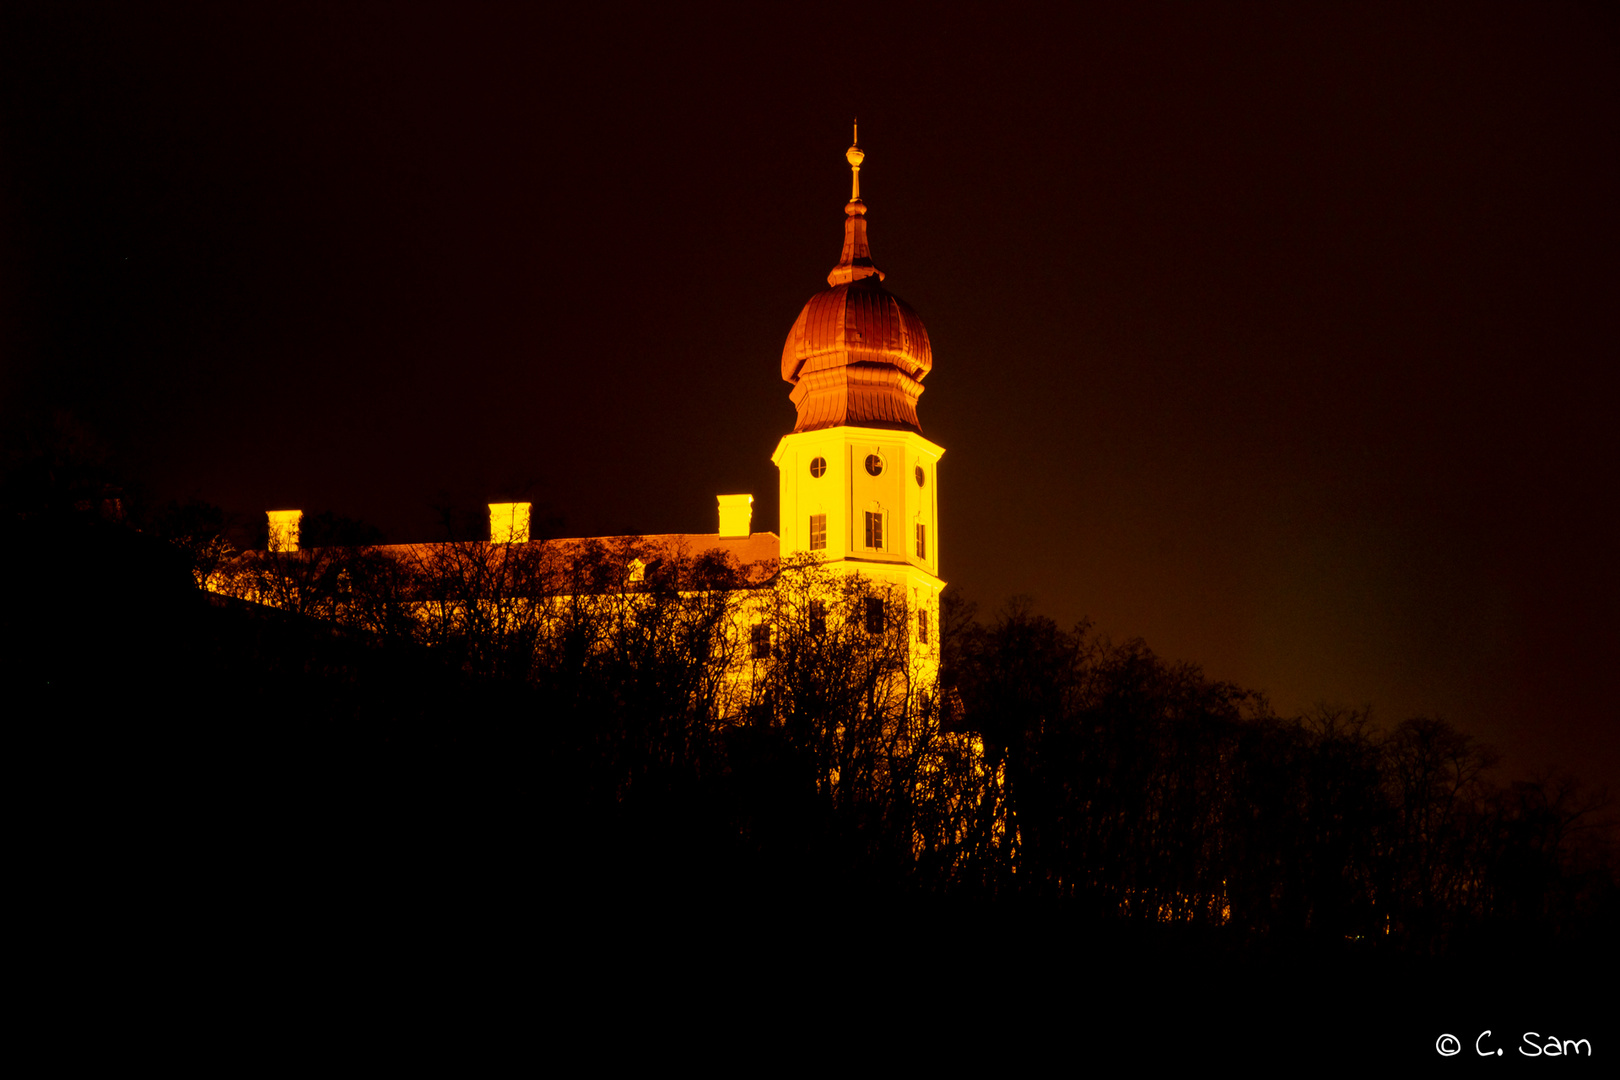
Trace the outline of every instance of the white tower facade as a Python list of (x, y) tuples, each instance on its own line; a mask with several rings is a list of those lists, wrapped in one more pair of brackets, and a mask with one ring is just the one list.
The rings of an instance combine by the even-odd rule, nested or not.
[(915, 406), (933, 359), (926, 330), (916, 312), (881, 286), (885, 275), (873, 264), (866, 234), (865, 207), (859, 192), (859, 170), (865, 154), (853, 144), (845, 154), (852, 168), (852, 195), (845, 208), (845, 239), (840, 261), (828, 276), (828, 287), (806, 303), (784, 346), (781, 370), (799, 414), (795, 430), (781, 439), (771, 459), (779, 470), (781, 555), (784, 561), (812, 555), (837, 573), (857, 573), (886, 586), (887, 601), (904, 606), (914, 654), (931, 675), (937, 673), (939, 596), (946, 583), (939, 577), (940, 553), (938, 464), (945, 450), (922, 436)]

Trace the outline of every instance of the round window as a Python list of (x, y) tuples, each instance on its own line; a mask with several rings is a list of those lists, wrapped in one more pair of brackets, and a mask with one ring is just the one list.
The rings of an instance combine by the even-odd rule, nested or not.
[(819, 478), (824, 475), (826, 468), (826, 460), (822, 457), (818, 456), (811, 461), (809, 467), (810, 474), (815, 478)]
[(917, 466), (914, 473), (916, 482), (919, 487), (925, 486), (925, 472), (921, 466)]
[(865, 460), (865, 467), (869, 474), (873, 476), (878, 476), (883, 472), (884, 466), (882, 458), (877, 454), (869, 454)]

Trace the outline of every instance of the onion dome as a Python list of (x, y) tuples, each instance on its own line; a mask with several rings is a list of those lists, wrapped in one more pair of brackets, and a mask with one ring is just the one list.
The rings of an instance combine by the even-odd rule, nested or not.
[(930, 342), (924, 324), (911, 307), (881, 286), (885, 275), (872, 262), (866, 231), (866, 208), (859, 194), (859, 170), (865, 154), (853, 144), (844, 155), (852, 168), (852, 195), (845, 207), (845, 236), (840, 260), (828, 276), (829, 288), (811, 297), (799, 315), (782, 350), (782, 375), (794, 388), (789, 397), (799, 411), (795, 432), (845, 425), (906, 429), (921, 432), (915, 406), (932, 363)]

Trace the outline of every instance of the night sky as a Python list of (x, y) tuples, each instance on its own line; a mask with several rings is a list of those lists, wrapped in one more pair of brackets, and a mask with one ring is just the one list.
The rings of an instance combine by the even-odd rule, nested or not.
[(850, 118), (859, 115), (874, 258), (929, 327), (936, 363), (919, 406), (925, 436), (941, 444), (942, 576), (989, 614), (1014, 593), (1066, 625), (1088, 616), (1100, 630), (1267, 692), (1278, 710), (1370, 706), (1381, 723), (1436, 713), (1499, 747), (1513, 776), (1557, 766), (1620, 785), (1616, 381), (1620, 341), (1620, 50), (1613, 15), (1596, 5), (888, 6), (598, 7), (569, 13), (512, 6), (66, 5), (8, 5), (0, 21), (0, 405), (10, 436), (57, 414), (89, 433), (149, 500), (202, 498), (250, 519), (275, 506), (331, 511), (377, 523), (393, 541), (436, 538), (439, 507), (528, 497), (573, 535), (715, 530), (715, 494), (753, 492), (759, 530), (777, 522), (772, 448), (795, 420), (778, 357), (794, 318), (839, 256)]

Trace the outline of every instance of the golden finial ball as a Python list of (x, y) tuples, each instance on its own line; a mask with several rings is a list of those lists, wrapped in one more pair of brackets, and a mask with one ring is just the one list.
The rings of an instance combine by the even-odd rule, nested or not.
[(857, 146), (852, 145), (846, 152), (846, 159), (852, 167), (858, 168), (864, 160), (864, 152), (860, 150)]

